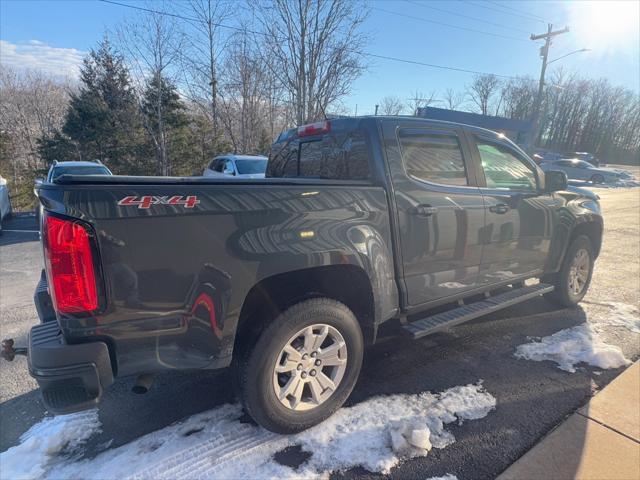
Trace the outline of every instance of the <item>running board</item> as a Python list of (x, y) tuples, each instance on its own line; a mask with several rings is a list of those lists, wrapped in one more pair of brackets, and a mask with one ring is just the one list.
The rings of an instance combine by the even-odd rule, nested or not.
[(547, 284), (541, 283), (532, 286), (514, 289), (505, 293), (500, 294), (466, 305), (415, 321), (403, 326), (404, 333), (416, 339), (488, 314), (525, 301), (550, 292), (554, 290), (554, 286)]

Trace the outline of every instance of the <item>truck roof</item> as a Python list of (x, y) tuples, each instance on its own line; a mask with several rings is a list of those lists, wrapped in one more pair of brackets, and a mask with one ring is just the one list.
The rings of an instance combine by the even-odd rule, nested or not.
[[(448, 127), (454, 126), (463, 127), (468, 130), (472, 130), (478, 133), (488, 134), (493, 136), (500, 135), (500, 132), (493, 131), (488, 129), (472, 125), (436, 119), (431, 119), (422, 117), (418, 117), (410, 115), (366, 115), (362, 116), (352, 116), (348, 117), (344, 116), (326, 118), (326, 120), (332, 123), (338, 123), (347, 124), (352, 122), (367, 121), (397, 121), (400, 119), (404, 121), (409, 121), (417, 123), (422, 123), (432, 125), (440, 125)], [(279, 135), (274, 143), (282, 141), (297, 133), (299, 127), (295, 127), (284, 131)]]
[(68, 167), (92, 166), (104, 166), (103, 164), (95, 161), (58, 161), (52, 165), (55, 167), (59, 166)]

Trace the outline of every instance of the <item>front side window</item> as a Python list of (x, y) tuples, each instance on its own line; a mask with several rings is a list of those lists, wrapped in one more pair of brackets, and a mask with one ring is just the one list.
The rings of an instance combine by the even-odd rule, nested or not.
[(468, 182), (461, 148), (457, 136), (453, 134), (430, 133), (426, 131), (412, 130), (399, 130), (399, 139), (402, 152), (402, 157), (406, 172), (410, 176), (420, 180), (441, 184), (459, 186), (467, 186)]
[(477, 146), (479, 153), (488, 188), (534, 191), (537, 189), (536, 176), (532, 168), (511, 149), (504, 145), (483, 140), (484, 139), (477, 139)]

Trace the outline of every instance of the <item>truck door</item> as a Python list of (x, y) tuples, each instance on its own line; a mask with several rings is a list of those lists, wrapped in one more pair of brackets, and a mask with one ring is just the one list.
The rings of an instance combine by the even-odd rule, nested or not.
[(507, 141), (494, 136), (473, 133), (469, 142), (480, 167), (478, 171), (480, 187), (484, 199), (486, 212), (486, 223), (483, 239), (484, 244), (480, 274), (478, 281), (480, 285), (489, 285), (527, 276), (534, 276), (540, 273), (544, 267), (549, 251), (553, 223), (552, 218), (553, 208), (556, 202), (553, 196), (542, 192), (538, 170), (534, 163), (524, 154)]
[(395, 195), (403, 273), (408, 306), (412, 307), (454, 296), (476, 287), (481, 254), (479, 235), (484, 225), (484, 206), (482, 196), (475, 182), (470, 153), (459, 128), (434, 124), (432, 128), (423, 122), (406, 121), (383, 123), (386, 150)]

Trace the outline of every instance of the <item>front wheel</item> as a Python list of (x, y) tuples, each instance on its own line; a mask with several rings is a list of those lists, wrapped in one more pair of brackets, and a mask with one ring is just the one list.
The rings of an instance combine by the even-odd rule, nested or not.
[(363, 337), (358, 321), (350, 310), (343, 304), (327, 298), (305, 300), (293, 306), (280, 315), (263, 331), (254, 347), (242, 363), (240, 370), (240, 384), (243, 402), (247, 413), (258, 423), (269, 430), (279, 433), (296, 433), (315, 425), (327, 418), (343, 405), (356, 383), (362, 362), (363, 352)]
[(605, 183), (605, 180), (603, 176), (599, 174), (594, 174), (591, 179), (592, 183), (597, 184), (601, 184)]
[(556, 274), (544, 278), (543, 282), (553, 284), (556, 288), (546, 297), (563, 307), (570, 307), (575, 305), (582, 300), (586, 294), (589, 287), (592, 276), (595, 259), (593, 247), (588, 237), (581, 235), (575, 238), (568, 248), (560, 271)]

